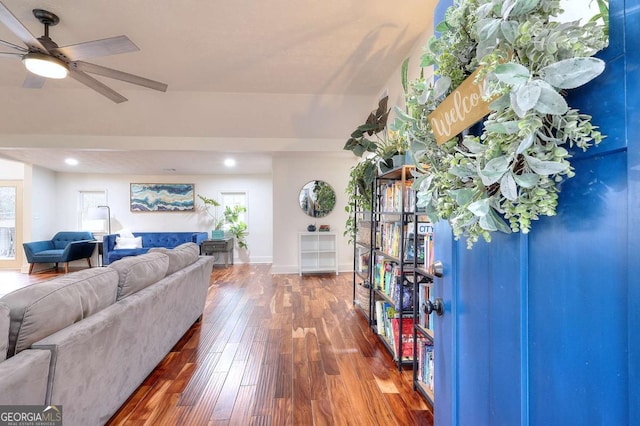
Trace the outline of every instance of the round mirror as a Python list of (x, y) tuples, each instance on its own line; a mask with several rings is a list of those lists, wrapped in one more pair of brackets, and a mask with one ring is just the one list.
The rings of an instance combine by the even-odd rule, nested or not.
[(334, 189), (327, 183), (319, 180), (311, 181), (304, 185), (299, 194), (299, 203), (302, 210), (308, 215), (315, 218), (324, 217), (328, 215), (333, 209), (335, 205), (336, 197)]

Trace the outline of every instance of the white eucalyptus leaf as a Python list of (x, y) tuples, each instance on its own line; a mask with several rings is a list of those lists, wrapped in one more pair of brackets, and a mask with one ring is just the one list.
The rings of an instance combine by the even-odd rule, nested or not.
[(464, 206), (470, 203), (473, 197), (474, 193), (474, 189), (465, 188), (449, 191), (449, 194), (454, 201), (460, 206)]
[(397, 117), (389, 124), (389, 129), (395, 132), (397, 132), (404, 128), (405, 126), (405, 122), (404, 122)]
[(433, 89), (433, 98), (437, 99), (446, 94), (450, 87), (452, 82), (450, 77), (446, 76), (441, 76), (435, 83)]
[(486, 151), (487, 148), (486, 145), (476, 142), (474, 140), (469, 138), (469, 139), (465, 138), (462, 143), (467, 148), (473, 153), (480, 153)]
[(497, 228), (498, 231), (508, 234), (512, 233), (511, 228), (507, 224), (502, 217), (498, 215), (498, 214), (494, 208), (492, 208), (487, 216), (491, 221), (492, 225)]
[(448, 172), (462, 179), (472, 178), (477, 176), (477, 172), (473, 166), (453, 166), (448, 169)]
[(540, 179), (538, 175), (534, 173), (525, 173), (521, 175), (513, 175), (514, 179), (519, 186), (525, 188), (530, 188), (534, 186), (538, 183)]
[(554, 87), (562, 89), (572, 89), (584, 85), (602, 73), (605, 68), (605, 62), (600, 59), (591, 57), (580, 57), (566, 59), (549, 65), (540, 70), (540, 76), (548, 83)]
[(430, 185), (433, 178), (433, 175), (429, 174), (425, 174), (415, 179), (412, 185), (413, 189), (424, 191), (429, 188)]
[(482, 199), (474, 202), (469, 205), (467, 209), (472, 212), (475, 216), (482, 217), (487, 215), (490, 209), (490, 201), (487, 197)]
[(426, 90), (421, 93), (417, 100), (420, 105), (425, 105), (428, 101), (430, 97), (431, 93), (431, 91), (430, 90)]
[(485, 123), (485, 131), (501, 134), (513, 134), (519, 132), (519, 121), (508, 121), (506, 122), (501, 122)]
[(516, 182), (513, 177), (512, 173), (505, 173), (501, 180), (500, 185), (500, 190), (503, 196), (509, 200), (513, 201), (517, 200), (518, 194)]
[(500, 39), (494, 37), (494, 38), (483, 40), (479, 42), (476, 48), (476, 58), (481, 61), (485, 56), (491, 54), (496, 48)]
[(509, 93), (510, 101), (510, 105), (513, 110), (519, 118), (524, 118), (525, 114), (526, 116), (526, 111), (521, 109), (519, 105), (517, 100), (517, 96), (515, 91), (513, 91)]
[(540, 85), (541, 90), (540, 96), (537, 103), (534, 108), (537, 111), (544, 114), (561, 115), (567, 112), (568, 108), (566, 100), (549, 84), (541, 80), (537, 80), (533, 83)]
[(394, 110), (396, 117), (396, 119), (406, 123), (412, 123), (416, 121), (414, 118), (409, 115), (403, 110), (397, 106), (394, 106)]
[(525, 113), (534, 107), (538, 101), (539, 97), (540, 97), (541, 89), (539, 85), (530, 83), (529, 82), (524, 84), (517, 87), (517, 90), (515, 90), (515, 94), (516, 102), (520, 111), (524, 111)]
[(481, 178), (484, 185), (488, 186), (499, 181), (507, 170), (509, 166), (509, 161), (507, 156), (502, 156), (490, 160), (480, 172), (479, 174)]
[(499, 112), (505, 109), (510, 106), (510, 98), (508, 94), (506, 94), (491, 102), (489, 106), (490, 110)]
[(517, 36), (518, 30), (518, 23), (514, 21), (503, 21), (500, 26), (502, 34), (507, 41), (511, 44), (514, 43)]
[(485, 18), (477, 21), (476, 25), (476, 29), (478, 36), (480, 42), (487, 40), (491, 40), (495, 39), (500, 28), (501, 19)]
[(489, 215), (486, 215), (479, 218), (479, 226), (480, 224), (481, 228), (487, 231), (494, 232), (498, 230), (498, 228), (493, 217)]
[(520, 64), (514, 63), (505, 63), (496, 66), (494, 73), (497, 78), (501, 81), (510, 85), (525, 84), (529, 79), (531, 74), (529, 70), (524, 66)]
[(516, 0), (504, 0), (501, 10), (501, 15), (503, 20), (507, 20), (510, 13), (515, 6), (516, 4)]
[(530, 134), (530, 135), (523, 139), (516, 150), (516, 154), (520, 154), (524, 152), (532, 145), (535, 138), (534, 139), (534, 134)]
[(555, 161), (540, 160), (534, 157), (524, 155), (525, 159), (530, 168), (537, 174), (546, 176), (548, 175), (557, 174), (566, 171), (569, 167), (568, 163), (555, 162)]
[(486, 18), (489, 14), (490, 13), (493, 6), (491, 3), (485, 3), (477, 8), (476, 12), (477, 18), (478, 20)]
[(528, 13), (537, 7), (539, 3), (539, 0), (516, 0), (516, 4), (510, 14), (515, 17), (524, 15)]

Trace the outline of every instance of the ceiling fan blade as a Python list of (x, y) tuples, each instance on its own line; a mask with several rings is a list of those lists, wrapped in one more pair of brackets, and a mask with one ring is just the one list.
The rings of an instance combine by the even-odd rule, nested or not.
[(13, 49), (18, 50), (25, 53), (28, 52), (28, 49), (3, 40), (0, 40), (0, 44)]
[(126, 98), (94, 78), (83, 72), (70, 67), (69, 71), (69, 75), (76, 80), (110, 99), (114, 102), (120, 103), (128, 100)]
[(36, 75), (28, 71), (22, 86), (21, 87), (31, 89), (39, 89), (43, 87), (47, 78)]
[(12, 14), (2, 2), (0, 2), (0, 21), (12, 32), (30, 48), (39, 50), (46, 53), (47, 51), (40, 41), (30, 33), (28, 29)]
[(0, 52), (0, 57), (10, 57), (15, 58), (15, 57), (19, 58), (23, 56), (23, 54), (10, 52)]
[(52, 49), (52, 52), (64, 54), (68, 59), (73, 61), (78, 60), (124, 53), (141, 50), (127, 37), (123, 35), (120, 36), (86, 42)]
[(94, 64), (81, 61), (77, 61), (69, 64), (71, 67), (84, 72), (100, 75), (106, 77), (120, 80), (125, 82), (142, 86), (159, 91), (166, 92), (168, 85), (166, 84), (128, 73), (113, 69)]

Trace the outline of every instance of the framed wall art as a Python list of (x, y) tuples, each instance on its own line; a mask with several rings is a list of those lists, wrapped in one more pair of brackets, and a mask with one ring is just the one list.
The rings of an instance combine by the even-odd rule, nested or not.
[(193, 211), (195, 207), (195, 197), (194, 184), (151, 183), (130, 183), (130, 210), (133, 212), (172, 212)]

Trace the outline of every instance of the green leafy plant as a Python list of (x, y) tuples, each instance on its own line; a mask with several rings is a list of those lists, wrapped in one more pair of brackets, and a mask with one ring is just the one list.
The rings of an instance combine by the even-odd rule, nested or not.
[[(603, 137), (588, 116), (569, 106), (564, 97), (565, 92), (588, 83), (604, 70), (604, 62), (592, 56), (607, 45), (603, 25), (595, 20), (582, 24), (578, 22), (559, 23), (551, 19), (561, 12), (558, 0), (461, 0), (446, 12), (445, 21), (436, 27), (440, 37), (429, 40), (421, 67), (437, 65), (438, 80), (432, 85), (422, 77), (407, 84), (405, 112), (396, 107), (396, 119), (391, 127), (408, 141), (410, 152), (418, 160), (418, 171), (414, 186), (418, 191), (418, 206), (424, 207), (432, 220), (447, 219), (451, 224), (455, 237), (465, 236), (469, 248), (481, 237), (490, 242), (492, 232), (529, 232), (532, 221), (543, 215), (555, 216), (561, 181), (574, 175), (568, 148), (576, 147), (585, 150), (601, 141)], [(462, 134), (441, 145), (437, 144), (427, 117), (449, 93), (464, 81), (479, 66), (483, 67), (475, 82), (483, 84), (484, 98), (492, 101), (489, 115), (477, 130), (478, 135)]]
[(378, 148), (378, 143), (366, 137), (377, 136), (385, 131), (389, 110), (387, 106), (388, 102), (388, 96), (384, 96), (379, 102), (377, 109), (369, 114), (364, 124), (357, 127), (345, 144), (344, 149), (352, 151), (357, 157), (362, 157), (366, 152), (375, 153)]
[(248, 248), (246, 239), (247, 235), (247, 227), (246, 223), (240, 220), (240, 214), (246, 212), (246, 208), (240, 205), (226, 206), (224, 210), (220, 212), (221, 203), (215, 199), (206, 197), (202, 195), (198, 194), (198, 198), (203, 202), (203, 209), (207, 215), (211, 218), (211, 223), (214, 230), (223, 230), (225, 225), (227, 225), (226, 232), (234, 236), (237, 243), (240, 248)]
[(372, 199), (372, 184), (376, 174), (376, 160), (372, 158), (362, 160), (350, 169), (350, 177), (345, 192), (349, 198), (349, 201), (345, 207), (347, 218), (343, 235), (348, 237), (350, 243), (354, 243), (356, 238), (357, 226), (357, 220), (354, 214), (359, 211), (370, 211)]
[[(345, 191), (349, 198), (349, 202), (345, 208), (348, 216), (345, 226), (344, 235), (350, 237), (350, 242), (354, 243), (357, 224), (353, 214), (358, 210), (366, 210), (371, 208), (371, 186), (375, 178), (377, 169), (384, 173), (394, 168), (393, 157), (399, 155), (404, 155), (408, 149), (408, 143), (403, 134), (387, 128), (387, 122), (390, 110), (388, 106), (388, 95), (379, 100), (377, 109), (370, 113), (365, 123), (357, 127), (345, 144), (344, 149), (352, 151), (355, 155), (364, 159), (351, 169), (349, 182)], [(402, 68), (402, 81), (403, 87), (407, 82), (408, 57), (404, 62)], [(372, 135), (374, 139), (369, 139)]]
[(239, 247), (244, 249), (248, 249), (248, 245), (246, 239), (248, 234), (247, 229), (247, 224), (242, 221), (236, 221), (231, 224), (228, 229), (229, 234), (233, 235)]

